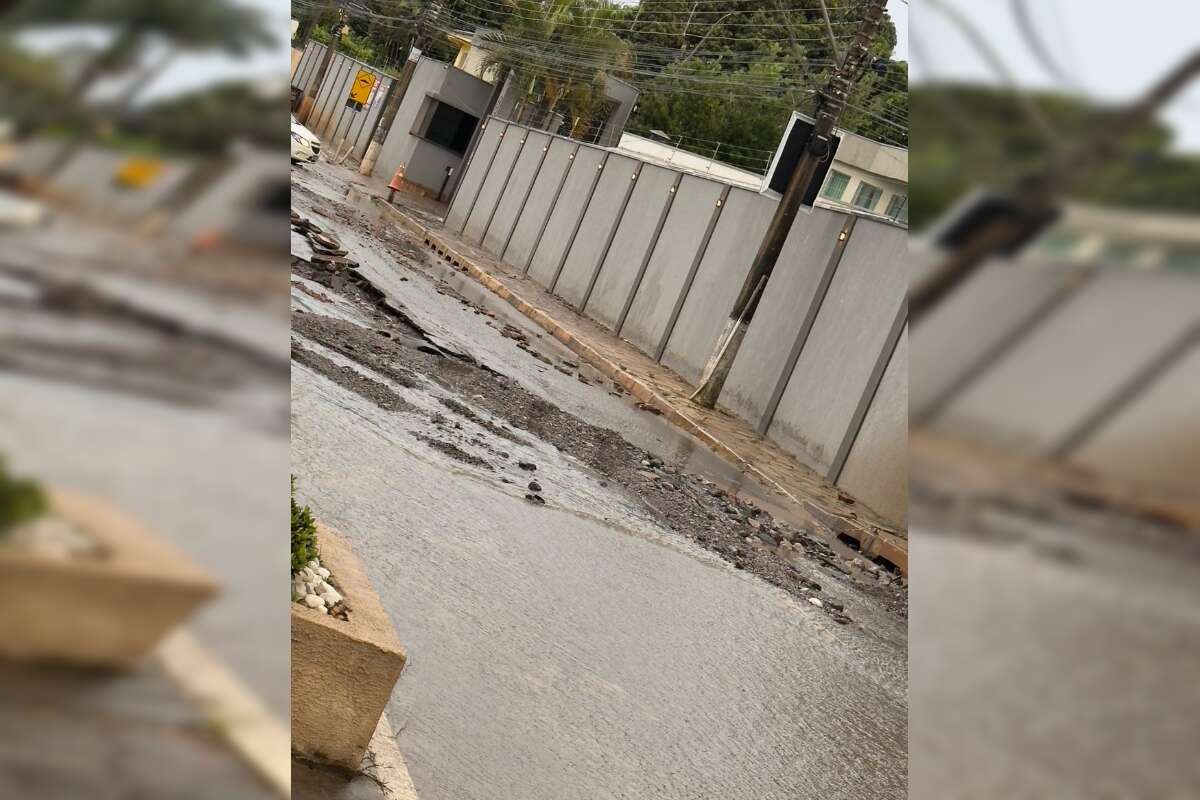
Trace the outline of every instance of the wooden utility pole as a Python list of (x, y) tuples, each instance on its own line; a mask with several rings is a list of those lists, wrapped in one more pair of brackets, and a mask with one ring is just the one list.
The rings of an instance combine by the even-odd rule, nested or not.
[(741, 290), (702, 375), (700, 384), (690, 400), (710, 409), (715, 406), (795, 218), (820, 163), (830, 157), (834, 130), (850, 91), (869, 59), (870, 52), (887, 0), (870, 0), (852, 42), (835, 71), (819, 94), (813, 129), (757, 253)]
[(430, 46), (431, 40), (428, 23), (430, 12), (437, 13), (437, 4), (429, 4), (423, 9), (404, 65), (398, 78), (393, 81), (385, 98), (383, 110), (377, 118), (372, 133), (370, 142), (359, 167), (359, 174), (370, 175), (373, 171), (383, 144), (390, 132), (398, 111), (405, 97), (422, 52)]
[(1146, 95), (1105, 123), (1093, 137), (1068, 150), (1043, 171), (1023, 180), (1014, 198), (1006, 202), (1010, 212), (992, 216), (969, 232), (947, 257), (910, 290), (910, 319), (914, 323), (923, 317), (945, 297), (968, 278), (991, 257), (1002, 252), (1011, 252), (1029, 239), (1057, 212), (1059, 198), (1098, 164), (1115, 154), (1121, 139), (1151, 121), (1158, 109), (1200, 73), (1200, 51), (1196, 51), (1154, 86)]
[(303, 124), (307, 123), (315, 103), (316, 97), (325, 79), (335, 53), (336, 53), (341, 34), (346, 22), (346, 13), (344, 4), (339, 7), (338, 19), (328, 42), (317, 73), (307, 88), (301, 100), (297, 114), (298, 120)]

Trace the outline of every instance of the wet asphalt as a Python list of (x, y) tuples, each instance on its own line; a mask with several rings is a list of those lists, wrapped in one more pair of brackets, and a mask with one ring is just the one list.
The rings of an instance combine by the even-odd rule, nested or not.
[[(390, 387), (415, 410), (388, 412), (293, 361), (292, 458), (299, 497), (352, 542), (411, 656), (387, 711), (422, 799), (557, 800), (564, 798), (899, 798), (907, 796), (906, 654), (903, 622), (857, 608), (865, 623), (850, 629), (664, 529), (626, 495), (606, 485), (577, 460), (528, 435), (524, 445), (502, 442), (512, 456), (488, 469), (452, 458), (419, 440), (448, 391), (428, 381)], [(333, 213), (344, 190), (325, 164), (295, 172), (294, 208), (336, 235), (371, 281), (405, 307), (432, 336), (587, 421), (619, 431), (633, 443), (716, 478), (730, 469), (661, 420), (528, 356), (472, 309), (438, 287), (402, 248)], [(354, 309), (293, 288), (293, 307), (354, 321)], [(529, 474), (515, 466), (518, 459), (533, 462), (547, 502), (538, 507), (523, 499)], [(499, 448), (490, 433), (464, 417), (462, 435)], [(313, 341), (300, 344), (342, 365), (363, 369)], [(460, 294), (473, 291), (463, 280), (440, 274)], [(470, 409), (475, 397), (452, 397)], [(505, 311), (489, 304), (501, 326)]]

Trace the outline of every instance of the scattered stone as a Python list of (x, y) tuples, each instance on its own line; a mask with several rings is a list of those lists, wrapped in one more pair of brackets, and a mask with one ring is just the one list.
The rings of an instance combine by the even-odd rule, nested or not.
[(523, 470), (530, 471), (536, 471), (538, 467), (534, 463), (526, 461), (518, 461), (518, 467)]
[(814, 597), (809, 597), (809, 603), (819, 608), (824, 608), (824, 603), (820, 598)]
[(545, 499), (539, 495), (531, 493), (527, 493), (524, 499), (536, 505), (545, 505)]
[(533, 492), (538, 492), (542, 491), (542, 486), (535, 480), (529, 482), (528, 489)]

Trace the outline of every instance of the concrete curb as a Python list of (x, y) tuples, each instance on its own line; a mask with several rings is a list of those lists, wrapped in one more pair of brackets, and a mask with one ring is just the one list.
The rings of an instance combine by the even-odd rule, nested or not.
[[(507, 285), (448, 243), (445, 238), (413, 219), (396, 206), (377, 199), (392, 219), (415, 235), (447, 264), (464, 273), (507, 302), (546, 331), (583, 360), (606, 376), (640, 402), (658, 411), (675, 426), (694, 436), (719, 455), (734, 463), (743, 471), (810, 512), (815, 505), (805, 498), (798, 497), (656, 391), (648, 384), (636, 378), (615, 362), (611, 361), (548, 314), (512, 290)], [(840, 524), (832, 530), (856, 540), (865, 556), (882, 556), (906, 574), (908, 570), (907, 541), (877, 528), (866, 528), (852, 521), (837, 518)], [(824, 512), (817, 519), (828, 526), (823, 518), (835, 516)]]
[(185, 630), (177, 630), (160, 647), (157, 658), (167, 674), (181, 689), (186, 697), (202, 711), (237, 754), (281, 797), (291, 797), (291, 757), (289, 728), (272, 715), (254, 693)]

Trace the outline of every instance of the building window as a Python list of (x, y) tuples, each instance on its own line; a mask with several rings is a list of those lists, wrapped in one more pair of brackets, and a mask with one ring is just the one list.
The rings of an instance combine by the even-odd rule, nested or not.
[(908, 219), (908, 212), (907, 197), (904, 195), (893, 195), (888, 205), (886, 214), (890, 219), (907, 225)]
[(1200, 248), (1194, 247), (1183, 246), (1168, 249), (1162, 265), (1169, 269), (1186, 270), (1200, 270)]
[(1099, 255), (1099, 260), (1107, 264), (1118, 265), (1132, 265), (1137, 261), (1143, 249), (1143, 245), (1135, 241), (1121, 240), (1111, 240), (1105, 244)]
[(854, 196), (853, 205), (867, 211), (873, 211), (882, 195), (882, 190), (866, 182), (861, 182)]
[(1049, 254), (1056, 256), (1068, 256), (1079, 244), (1082, 239), (1079, 235), (1065, 231), (1054, 231), (1045, 235), (1039, 243), (1039, 248)]
[(414, 134), (461, 155), (465, 153), (478, 122), (478, 118), (431, 97), (427, 99), (428, 106), (420, 124)]
[(849, 175), (831, 169), (828, 174), (822, 194), (826, 198), (837, 201), (840, 201), (848, 185), (850, 179)]

